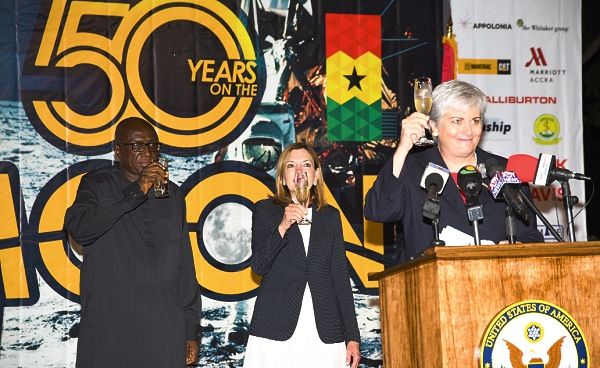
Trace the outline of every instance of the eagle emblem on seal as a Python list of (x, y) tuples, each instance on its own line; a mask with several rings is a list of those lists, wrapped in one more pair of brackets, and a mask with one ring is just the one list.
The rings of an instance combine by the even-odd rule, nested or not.
[(556, 341), (547, 351), (548, 357), (548, 361), (545, 363), (540, 357), (535, 357), (530, 360), (528, 364), (523, 364), (522, 359), (524, 354), (517, 346), (507, 340), (503, 340), (506, 344), (509, 351), (509, 358), (512, 368), (558, 368), (561, 362), (561, 349), (565, 335)]

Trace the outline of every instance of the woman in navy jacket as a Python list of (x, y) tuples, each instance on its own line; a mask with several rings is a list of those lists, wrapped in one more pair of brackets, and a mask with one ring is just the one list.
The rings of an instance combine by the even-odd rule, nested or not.
[[(400, 141), (392, 158), (382, 169), (365, 199), (364, 216), (369, 220), (383, 222), (402, 222), (405, 245), (400, 261), (405, 261), (417, 256), (432, 243), (433, 235), (431, 222), (423, 217), (423, 205), (427, 199), (427, 192), (420, 187), (421, 177), (429, 162), (447, 168), (451, 174), (440, 196), (439, 229), (462, 232), (466, 237), (475, 234), (472, 224), (468, 219), (464, 200), (456, 182), (456, 173), (466, 165), (478, 166), (490, 159), (496, 160), (500, 166), (506, 165), (506, 159), (485, 151), (478, 147), (483, 130), (484, 117), (487, 105), (485, 93), (467, 82), (452, 80), (438, 85), (433, 92), (433, 103), (430, 116), (415, 112), (403, 120)], [(478, 227), (481, 240), (497, 243), (507, 242), (505, 226), (505, 203), (495, 199), (485, 187), (481, 192), (479, 198), (483, 211), (483, 219), (479, 220)], [(521, 242), (543, 242), (543, 236), (537, 230), (536, 216), (528, 210), (529, 224), (517, 220), (517, 240)], [(431, 129), (436, 145), (422, 150), (411, 150), (417, 138), (423, 136), (425, 129)], [(443, 239), (447, 244), (464, 245), (463, 236), (458, 240), (450, 238)], [(522, 185), (523, 192), (530, 197), (530, 191), (528, 185)]]
[[(258, 202), (253, 213), (251, 266), (253, 271), (262, 276), (261, 282), (253, 313), (244, 367), (345, 367), (349, 365), (356, 368), (360, 359), (359, 343), (360, 339), (345, 254), (340, 216), (338, 210), (326, 204), (319, 160), (312, 147), (303, 143), (294, 143), (286, 148), (280, 156), (276, 171), (276, 195)], [(306, 172), (310, 185), (310, 205), (308, 209), (297, 203), (294, 192), (295, 186), (294, 179), (299, 172)], [(305, 217), (312, 221), (307, 225), (298, 224)]]

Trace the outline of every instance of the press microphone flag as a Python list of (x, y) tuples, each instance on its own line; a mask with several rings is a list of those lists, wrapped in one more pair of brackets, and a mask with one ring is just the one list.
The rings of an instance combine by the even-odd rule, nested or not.
[(510, 171), (498, 171), (490, 181), (489, 188), (492, 195), (495, 200), (498, 197), (505, 185), (510, 184), (521, 184), (519, 178), (514, 172)]
[(536, 185), (547, 186), (554, 181), (564, 182), (570, 179), (583, 180), (591, 180), (591, 177), (578, 173), (574, 173), (566, 169), (556, 167), (556, 157), (552, 155), (541, 153), (538, 159), (532, 156), (524, 154), (517, 154), (509, 156), (506, 171), (514, 171), (522, 182), (531, 182)]
[(491, 193), (494, 198), (501, 196), (504, 200), (512, 209), (517, 216), (527, 223), (529, 216), (522, 198), (519, 192), (519, 189), (521, 182), (515, 173), (504, 171), (505, 168), (494, 158), (489, 158), (485, 163), (487, 173), (491, 178), (490, 183), (488, 186)]
[[(420, 186), (429, 191), (433, 184), (437, 187), (435, 189), (438, 195), (441, 193), (449, 177), (449, 170), (443, 167), (431, 162), (429, 162), (424, 171), (421, 180)], [(437, 174), (442, 178), (442, 182), (440, 186), (439, 180), (434, 181), (435, 175), (432, 174)], [(431, 179), (427, 180), (428, 176)]]

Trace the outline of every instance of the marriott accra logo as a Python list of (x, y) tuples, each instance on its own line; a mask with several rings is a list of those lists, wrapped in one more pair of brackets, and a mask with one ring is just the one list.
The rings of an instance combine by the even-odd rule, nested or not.
[(530, 57), (524, 66), (529, 69), (529, 73), (530, 83), (552, 83), (560, 76), (566, 75), (566, 69), (552, 68), (548, 62), (545, 53), (541, 47), (530, 47), (529, 51), (530, 53)]
[(480, 368), (550, 368), (569, 367), (588, 368), (589, 358), (583, 333), (574, 319), (565, 311), (559, 307), (548, 302), (539, 300), (527, 300), (512, 304), (496, 315), (489, 325), (482, 339), (481, 347)]

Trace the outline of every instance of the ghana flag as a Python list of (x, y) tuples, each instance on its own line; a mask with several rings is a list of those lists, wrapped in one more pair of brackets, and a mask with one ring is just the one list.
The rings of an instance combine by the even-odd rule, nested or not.
[(382, 138), (381, 127), (381, 92), (382, 88), (381, 71), (382, 67), (381, 56), (381, 21), (379, 15), (342, 14), (327, 13), (326, 18), (327, 119), (328, 135), (329, 141), (363, 141), (378, 140)]

